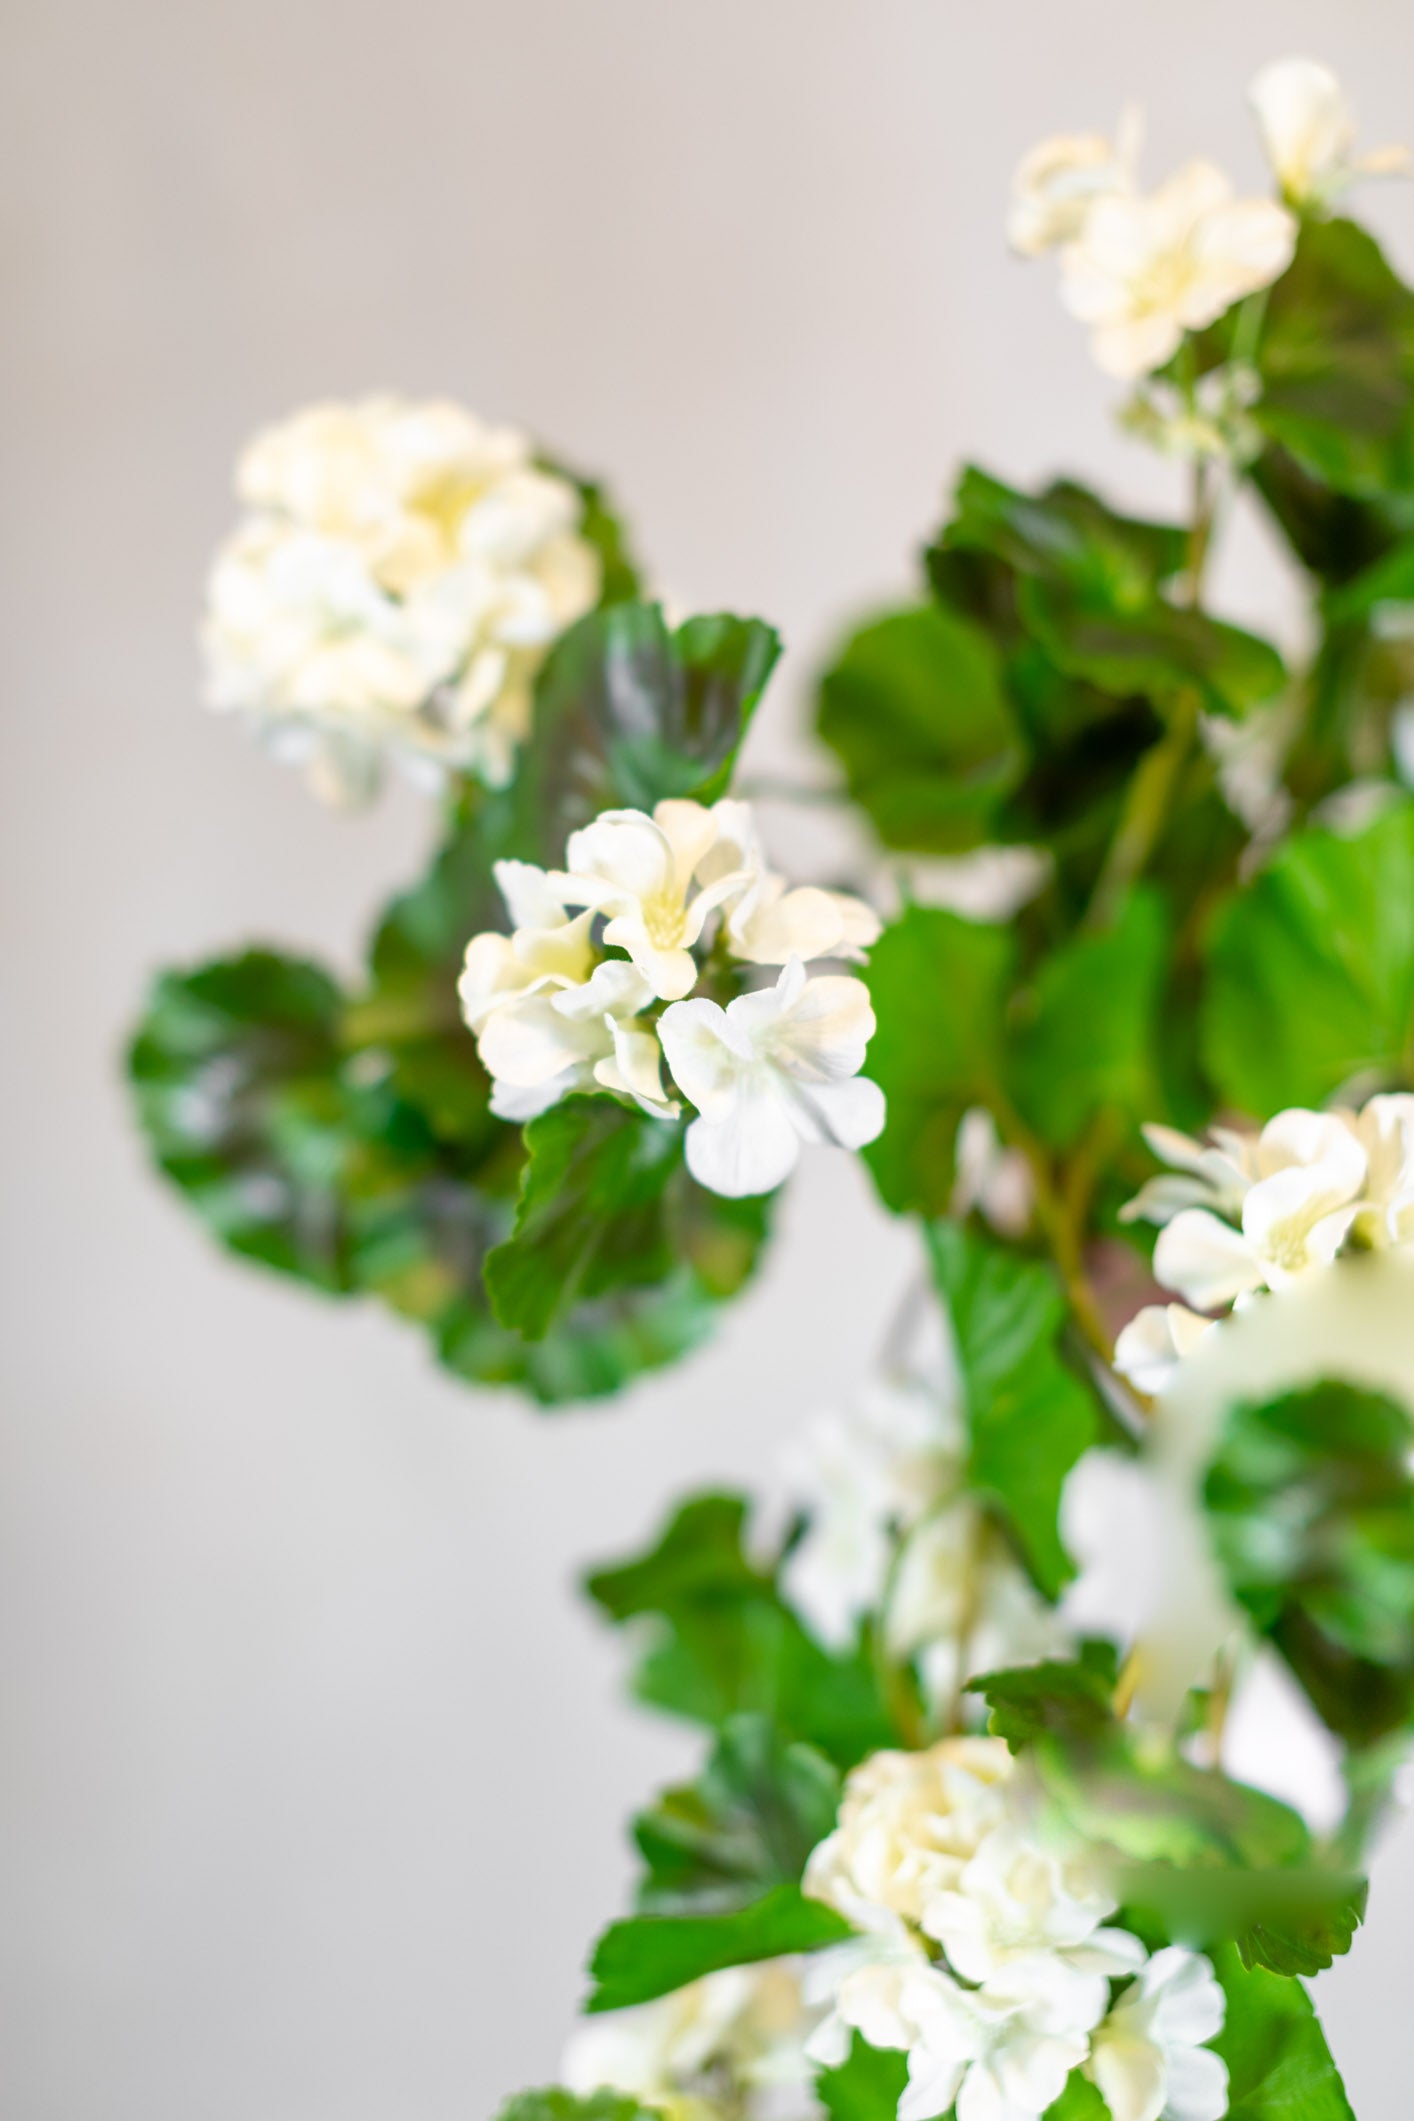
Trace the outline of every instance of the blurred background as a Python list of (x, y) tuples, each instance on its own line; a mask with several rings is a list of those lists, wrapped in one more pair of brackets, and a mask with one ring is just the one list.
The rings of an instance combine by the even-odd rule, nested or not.
[[(1057, 301), (1053, 272), (1008, 259), (1001, 224), (1012, 165), (1043, 132), (1110, 126), (1127, 97), (1148, 108), (1147, 177), (1199, 151), (1263, 183), (1243, 90), (1262, 60), (1299, 50), (1331, 62), (1357, 97), (1366, 145), (1414, 137), (1414, 15), (1383, 0), (1190, 0), (1162, 9), (1112, 0), (399, 0), (7, 0), (0, 107), (6, 324), (3, 335), (5, 1052), (3, 1429), (0, 1433), (0, 2111), (12, 2121), (477, 2121), (511, 2088), (553, 2075), (589, 1940), (626, 1891), (625, 1816), (697, 1750), (617, 1697), (619, 1657), (571, 1595), (580, 1568), (638, 1543), (685, 1483), (764, 1479), (788, 1430), (863, 1374), (911, 1262), (844, 1158), (810, 1157), (789, 1195), (768, 1270), (708, 1351), (610, 1409), (550, 1416), (458, 1386), (391, 1317), (321, 1302), (220, 1256), (145, 1168), (118, 1077), (122, 1042), (150, 972), (256, 937), (350, 961), (374, 905), (422, 862), (434, 820), (403, 790), (361, 822), (333, 818), (199, 702), (194, 627), (205, 560), (230, 519), (229, 469), (248, 430), (313, 398), (386, 388), (459, 397), (610, 477), (657, 580), (685, 605), (764, 613), (791, 649), (750, 749), (756, 771), (799, 765), (811, 670), (843, 618), (898, 588), (964, 454), (1024, 481), (1068, 464), (1135, 505), (1176, 506), (1176, 475), (1113, 431), (1107, 386)], [(1414, 1830), (1378, 1872), (1367, 1936), (1319, 1995), (1360, 2121), (1408, 2116), (1405, 2002), (1414, 1968)], [(1291, 634), (1287, 586), (1252, 525), (1237, 524), (1218, 579), (1230, 608)], [(1414, 192), (1369, 186), (1357, 209), (1414, 268)], [(799, 815), (776, 843), (808, 868)]]

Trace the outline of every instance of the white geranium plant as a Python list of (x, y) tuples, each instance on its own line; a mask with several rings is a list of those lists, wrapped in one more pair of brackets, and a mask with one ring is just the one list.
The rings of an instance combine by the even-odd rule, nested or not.
[[(1304, 1982), (1350, 1948), (1365, 1909), (1365, 1867), (1414, 1718), (1414, 798), (1414, 296), (1343, 206), (1355, 180), (1404, 158), (1362, 155), (1339, 83), (1310, 59), (1265, 68), (1251, 96), (1273, 183), (1246, 200), (1206, 161), (1145, 190), (1137, 125), (1043, 142), (1019, 168), (1009, 225), (1019, 253), (1058, 252), (1062, 297), (1129, 392), (1121, 417), (1183, 467), (1189, 500), (1177, 521), (1138, 519), (1067, 478), (1031, 491), (964, 469), (911, 601), (858, 627), (822, 676), (817, 731), (881, 857), (870, 878), (787, 879), (772, 866), (736, 755), (778, 653), (769, 625), (724, 615), (665, 620), (602, 496), (517, 435), (440, 404), (323, 407), (261, 437), (240, 474), (247, 517), (217, 562), (207, 622), (212, 697), (306, 760), (324, 797), (366, 796), (390, 756), (441, 786), (445, 837), (426, 875), (382, 914), (359, 981), (265, 948), (160, 978), (131, 1052), (140, 1116), (159, 1164), (229, 1247), (333, 1293), (372, 1293), (424, 1327), (453, 1371), (553, 1403), (611, 1392), (688, 1352), (750, 1275), (803, 1144), (862, 1154), (885, 1208), (918, 1224), (925, 1265), (870, 1379), (789, 1452), (773, 1512), (723, 1492), (688, 1499), (646, 1553), (589, 1580), (593, 1602), (639, 1638), (638, 1697), (708, 1733), (702, 1772), (641, 1814), (638, 1904), (599, 1939), (562, 2086), (514, 2098), (505, 2121), (1222, 2121), (1347, 2121), (1351, 2111)], [(1309, 607), (1312, 652), (1299, 662), (1212, 611), (1210, 554), (1238, 494), (1261, 510)], [(1303, 1742), (1340, 1774), (1336, 1799), (1236, 1764), (1233, 1724), (1275, 1674)], [(1191, 1572), (1140, 1597), (1109, 1498), (1144, 1495)], [(1008, 896), (990, 920), (917, 902), (927, 858), (971, 856)]]

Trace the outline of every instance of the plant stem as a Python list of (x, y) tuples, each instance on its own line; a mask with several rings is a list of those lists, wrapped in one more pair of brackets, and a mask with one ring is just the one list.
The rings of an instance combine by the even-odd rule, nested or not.
[(1082, 1218), (1088, 1209), (1088, 1186), (1079, 1188), (1080, 1217), (1062, 1185), (1058, 1185), (1050, 1155), (998, 1085), (989, 1092), (988, 1105), (1005, 1139), (1025, 1157), (1032, 1178), (1036, 1219), (1062, 1281), (1077, 1326), (1089, 1346), (1108, 1367), (1112, 1364), (1113, 1348), (1083, 1264)]
[(1114, 918), (1128, 891), (1144, 871), (1168, 819), (1176, 790), (1196, 738), (1201, 710), (1196, 689), (1186, 688), (1179, 694), (1167, 732), (1139, 763), (1130, 782), (1118, 824), (1082, 925), (1088, 930), (1104, 927)]

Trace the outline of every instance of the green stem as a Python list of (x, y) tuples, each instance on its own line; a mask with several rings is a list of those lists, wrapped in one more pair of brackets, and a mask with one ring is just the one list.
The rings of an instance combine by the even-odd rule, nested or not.
[(1165, 736), (1146, 753), (1133, 774), (1114, 836), (1083, 923), (1086, 929), (1103, 928), (1115, 917), (1127, 893), (1145, 870), (1168, 820), (1175, 795), (1199, 730), (1200, 700), (1195, 689), (1186, 687), (1179, 695)]
[(1114, 1349), (1083, 1263), (1083, 1213), (1089, 1194), (1085, 1192), (1080, 1219), (1060, 1182), (1048, 1151), (1035, 1136), (1000, 1087), (995, 1085), (988, 1094), (987, 1104), (1002, 1134), (1026, 1159), (1032, 1181), (1036, 1221), (1062, 1281), (1077, 1326), (1087, 1344), (1108, 1368), (1112, 1363)]

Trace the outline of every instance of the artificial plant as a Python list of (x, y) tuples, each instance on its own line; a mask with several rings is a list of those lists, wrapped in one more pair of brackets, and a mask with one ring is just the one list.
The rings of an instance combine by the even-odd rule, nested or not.
[[(885, 1208), (917, 1223), (925, 1277), (851, 1411), (815, 1427), (793, 1463), (789, 1528), (769, 1535), (733, 1492), (690, 1497), (640, 1556), (594, 1574), (589, 1597), (638, 1640), (635, 1694), (704, 1731), (702, 1771), (640, 1814), (638, 1900), (593, 1948), (588, 2014), (558, 2087), (513, 2099), (502, 2121), (796, 2120), (1337, 2121), (1351, 2112), (1304, 1984), (1355, 1939), (1370, 1849), (1414, 1720), (1414, 462), (1414, 296), (1343, 203), (1354, 177), (1402, 158), (1356, 156), (1348, 107), (1326, 70), (1298, 59), (1266, 69), (1252, 92), (1278, 195), (1245, 200), (1206, 162), (1141, 192), (1133, 133), (1046, 141), (1018, 171), (1010, 232), (1021, 253), (1051, 251), (1133, 433), (1188, 467), (1187, 515), (1140, 520), (1068, 477), (1030, 491), (968, 466), (921, 558), (914, 597), (854, 630), (820, 679), (817, 733), (881, 857), (858, 891), (785, 882), (732, 775), (779, 645), (759, 618), (663, 616), (604, 494), (525, 441), (443, 405), (324, 406), (260, 437), (242, 464), (243, 522), (216, 565), (207, 626), (213, 697), (305, 763), (326, 798), (364, 799), (391, 755), (440, 790), (443, 838), (426, 874), (379, 916), (358, 982), (265, 947), (159, 978), (130, 1053), (140, 1118), (158, 1164), (228, 1247), (334, 1295), (373, 1294), (421, 1325), (453, 1372), (555, 1404), (611, 1392), (696, 1346), (753, 1272), (769, 1235), (771, 1197), (809, 1143), (863, 1154)], [(1344, 1799), (1320, 1815), (1227, 1771), (1232, 1703), (1273, 1671), (1342, 1767)], [(1248, 495), (1288, 557), (1311, 624), (1292, 655), (1211, 609), (1211, 558), (1233, 500)], [(1146, 1600), (1105, 1568), (1104, 1493), (1176, 1536)], [(1002, 849), (1007, 904), (965, 916), (956, 884)]]

